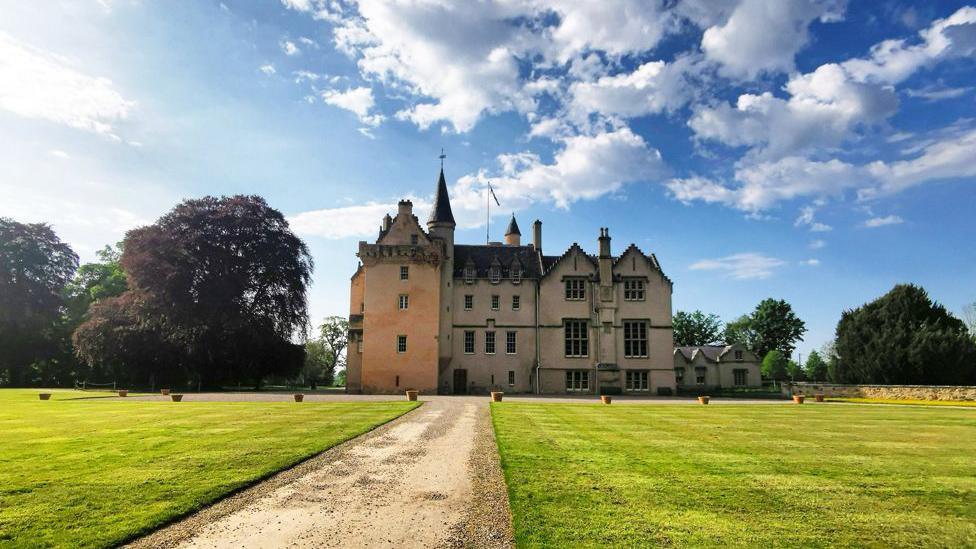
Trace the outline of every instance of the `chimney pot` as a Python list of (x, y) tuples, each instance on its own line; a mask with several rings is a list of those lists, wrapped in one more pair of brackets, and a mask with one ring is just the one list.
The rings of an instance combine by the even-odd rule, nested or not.
[(542, 249), (542, 222), (538, 219), (533, 222), (533, 245), (536, 251), (541, 253)]

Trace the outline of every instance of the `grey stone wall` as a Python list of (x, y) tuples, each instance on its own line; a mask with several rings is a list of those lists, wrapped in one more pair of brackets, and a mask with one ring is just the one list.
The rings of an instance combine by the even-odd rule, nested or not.
[(786, 396), (823, 394), (827, 397), (844, 397), (890, 399), (895, 400), (930, 400), (953, 401), (976, 401), (976, 386), (935, 386), (913, 385), (849, 385), (821, 383), (797, 382), (790, 384), (783, 384), (783, 391)]

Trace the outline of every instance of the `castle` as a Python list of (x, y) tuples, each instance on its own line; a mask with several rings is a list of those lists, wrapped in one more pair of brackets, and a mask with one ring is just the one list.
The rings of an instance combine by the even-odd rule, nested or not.
[(407, 199), (399, 202), (397, 216), (384, 216), (376, 243), (359, 242), (360, 265), (351, 279), (349, 346), (347, 360), (347, 391), (388, 394), (414, 388), (422, 393), (465, 394), (493, 391), (551, 394), (593, 393), (608, 394), (671, 394), (676, 388), (672, 340), (671, 307), (672, 284), (653, 254), (645, 254), (633, 243), (617, 256), (612, 255), (609, 229), (600, 229), (597, 255), (590, 255), (575, 243), (560, 255), (544, 255), (540, 220), (532, 224), (532, 242), (523, 246), (519, 227), (513, 215), (502, 243), (482, 245), (454, 244), (455, 223), (442, 167), (437, 184), (436, 198), (424, 230)]

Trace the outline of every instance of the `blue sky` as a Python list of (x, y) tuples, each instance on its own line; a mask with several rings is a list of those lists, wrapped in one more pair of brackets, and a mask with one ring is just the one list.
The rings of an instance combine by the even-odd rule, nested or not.
[(0, 216), (51, 223), (85, 260), (132, 228), (151, 222), (185, 197), (258, 193), (291, 218), (293, 228), (310, 244), (317, 265), (310, 305), (315, 318), (345, 313), (358, 240), (374, 238), (380, 219), (400, 197), (411, 197), (423, 217), (433, 191), (442, 146), (461, 243), (484, 240), (484, 187), (490, 179), (503, 205), (493, 212), (492, 238), (496, 240), (513, 210), (526, 231), (535, 217), (544, 221), (543, 251), (557, 255), (575, 241), (594, 251), (599, 227), (609, 226), (616, 251), (633, 242), (657, 255), (674, 285), (674, 308), (715, 312), (728, 321), (767, 297), (788, 299), (811, 329), (799, 350), (805, 353), (829, 340), (841, 312), (877, 297), (899, 282), (917, 282), (956, 313), (976, 298), (976, 248), (972, 244), (976, 198), (976, 8), (957, 2), (845, 2), (841, 0), (714, 0), (581, 2), (565, 0), (428, 0), (156, 2), (112, 0), (35, 3), (0, 1)]

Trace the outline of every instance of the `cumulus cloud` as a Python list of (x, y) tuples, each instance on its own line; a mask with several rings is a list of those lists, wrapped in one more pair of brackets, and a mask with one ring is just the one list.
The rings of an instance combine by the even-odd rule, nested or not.
[(46, 51), (31, 46), (5, 33), (0, 32), (0, 108), (26, 118), (41, 119), (79, 129), (93, 132), (119, 140), (114, 125), (129, 116), (136, 103), (123, 97), (108, 78), (88, 75), (72, 66), (66, 59)]
[(844, 0), (742, 0), (725, 23), (706, 29), (701, 40), (701, 47), (707, 58), (720, 64), (722, 73), (731, 77), (753, 79), (761, 72), (791, 72), (794, 68), (794, 57), (809, 41), (808, 27), (813, 20), (834, 21), (841, 17), (845, 8)]
[[(394, 216), (398, 210), (396, 201), (389, 202), (370, 202), (366, 204), (323, 209), (299, 213), (288, 218), (291, 228), (299, 234), (306, 236), (314, 236), (328, 239), (361, 238), (377, 235), (383, 216), (389, 213)], [(423, 221), (429, 212), (430, 202), (414, 200), (414, 214)]]
[(361, 122), (369, 126), (374, 127), (378, 126), (383, 121), (384, 117), (380, 114), (371, 112), (375, 105), (375, 100), (371, 88), (367, 87), (357, 87), (343, 91), (331, 90), (327, 90), (321, 93), (324, 102), (331, 105), (353, 112), (359, 118)]
[(699, 56), (682, 56), (673, 62), (655, 61), (644, 63), (631, 72), (602, 77), (590, 82), (584, 81), (573, 83), (569, 90), (571, 101), (569, 109), (578, 119), (592, 113), (629, 118), (666, 111), (671, 112), (683, 106), (690, 100), (693, 89), (688, 83), (693, 76)]
[(757, 279), (766, 279), (773, 275), (776, 270), (786, 265), (786, 261), (754, 252), (745, 252), (714, 259), (704, 259), (696, 262), (688, 267), (692, 270), (718, 271), (734, 279), (742, 280)]
[(282, 50), (285, 54), (289, 56), (293, 56), (297, 55), (301, 53), (301, 51), (293, 41), (287, 40), (282, 40), (279, 44)]
[(905, 221), (900, 216), (894, 215), (889, 215), (887, 216), (871, 218), (865, 221), (864, 226), (870, 228), (874, 228), (902, 223)]
[(258, 68), (260, 71), (267, 76), (271, 76), (277, 73), (274, 65), (270, 64), (265, 64)]

